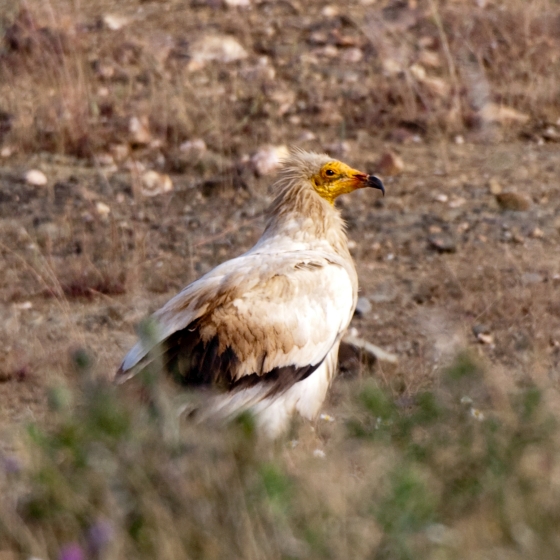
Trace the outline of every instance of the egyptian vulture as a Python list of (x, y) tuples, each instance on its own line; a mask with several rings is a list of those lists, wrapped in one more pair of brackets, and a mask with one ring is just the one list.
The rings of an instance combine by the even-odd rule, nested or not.
[(338, 196), (367, 186), (384, 191), (383, 183), (376, 176), (364, 174), (327, 155), (294, 150), (285, 161), (275, 188), (276, 196), (268, 210), (265, 230), (256, 245), (244, 254), (223, 263), (185, 288), (153, 315), (159, 328), (153, 347), (139, 342), (128, 353), (116, 375), (117, 383), (130, 378), (144, 367), (157, 347), (167, 371), (174, 379), (191, 388), (211, 387), (215, 389), (202, 415), (227, 419), (243, 411), (250, 411), (263, 431), (273, 438), (285, 430), (295, 410), (308, 420), (316, 417), (336, 372), (339, 344), (352, 318), (357, 302), (357, 273), (348, 248), (345, 225), (334, 203)]

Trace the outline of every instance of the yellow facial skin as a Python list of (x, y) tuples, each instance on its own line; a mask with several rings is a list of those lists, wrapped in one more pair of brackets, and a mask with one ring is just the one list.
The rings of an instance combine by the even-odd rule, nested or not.
[(341, 195), (367, 186), (368, 175), (356, 170), (341, 162), (333, 160), (324, 165), (318, 173), (310, 179), (317, 193), (323, 198), (333, 205), (336, 198)]

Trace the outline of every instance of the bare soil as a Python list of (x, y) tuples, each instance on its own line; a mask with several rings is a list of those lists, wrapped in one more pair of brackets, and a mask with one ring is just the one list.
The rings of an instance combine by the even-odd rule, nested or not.
[[(259, 238), (274, 176), (255, 175), (250, 156), (264, 144), (291, 144), (331, 154), (366, 172), (377, 172), (381, 154), (392, 149), (406, 163), (402, 174), (385, 178), (387, 193), (359, 192), (340, 200), (359, 273), (361, 293), (373, 307), (352, 321), (360, 336), (399, 356), (398, 366), (378, 363), (371, 373), (357, 362), (342, 362), (347, 375), (378, 375), (404, 404), (420, 389), (437, 383), (439, 369), (460, 350), (471, 346), (491, 367), (496, 383), (525, 384), (533, 381), (556, 396), (560, 373), (560, 162), (554, 136), (541, 133), (554, 120), (556, 83), (546, 82), (547, 71), (532, 65), (532, 78), (525, 73), (536, 53), (518, 52), (520, 64), (508, 68), (505, 83), (497, 73), (510, 39), (494, 20), (499, 5), (483, 10), (452, 3), (442, 5), (445, 26), (459, 25), (462, 10), (473, 11), (478, 28), (474, 52), (485, 61), (490, 99), (516, 108), (524, 118), (512, 123), (481, 122), (473, 92), (456, 81), (472, 75), (446, 66), (446, 47), (459, 61), (460, 39), (450, 34), (447, 48), (428, 4), (412, 2), (398, 8), (357, 3), (326, 13), (321, 2), (259, 2), (246, 11), (229, 8), (220, 2), (171, 2), (124, 3), (119, 8), (128, 21), (121, 31), (110, 31), (102, 20), (115, 6), (96, 2), (77, 13), (58, 3), (58, 26), (37, 5), (31, 43), (4, 42), (2, 57), (7, 123), (2, 145), (15, 148), (0, 168), (0, 422), (7, 434), (15, 423), (47, 417), (46, 388), (61, 380), (74, 381), (68, 355), (79, 346), (91, 350), (99, 373), (110, 378), (135, 338), (134, 326), (184, 286), (224, 260), (245, 251)], [(232, 64), (216, 62), (193, 69), (187, 48), (210, 31), (234, 36), (248, 50), (248, 57)], [(430, 81), (411, 83), (408, 71), (388, 76), (382, 62), (396, 57), (395, 44), (405, 50), (405, 70), (425, 45), (442, 63), (434, 73), (448, 89), (438, 92)], [(557, 51), (556, 11), (546, 27), (539, 13), (530, 16), (539, 29), (524, 31), (523, 38), (546, 57)], [(139, 177), (131, 161), (170, 175), (174, 191), (151, 197), (142, 196)], [(138, 146), (130, 137), (129, 118), (146, 114), (153, 142)], [(177, 146), (192, 138), (203, 138), (209, 148), (199, 161), (185, 160)], [(67, 78), (37, 68), (49, 47), (52, 57), (66, 59)], [(496, 196), (499, 190), (526, 196), (522, 211), (505, 209)], [(124, 160), (103, 165), (98, 157), (123, 144), (131, 150)], [(22, 179), (26, 170), (40, 168), (48, 178), (47, 186), (32, 186)], [(326, 409), (340, 406), (342, 375)], [(15, 3), (3, 31), (13, 32), (19, 8)], [(70, 117), (60, 117), (58, 102), (71, 98)], [(60, 52), (48, 42), (56, 36), (71, 44)], [(511, 34), (522, 4), (508, 15)], [(499, 30), (502, 38), (492, 52), (489, 46)], [(37, 28), (46, 43), (36, 50)], [(526, 83), (533, 83), (535, 96), (529, 97)]]

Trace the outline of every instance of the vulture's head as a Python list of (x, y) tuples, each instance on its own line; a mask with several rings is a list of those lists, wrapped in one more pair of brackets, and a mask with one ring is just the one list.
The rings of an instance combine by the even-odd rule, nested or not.
[(300, 180), (308, 181), (315, 191), (332, 205), (337, 197), (361, 188), (369, 187), (381, 190), (384, 196), (385, 191), (382, 181), (374, 175), (369, 175), (352, 168), (346, 164), (332, 158), (325, 154), (320, 154), (298, 150), (293, 150), (285, 161), (282, 173), (284, 179), (289, 181)]

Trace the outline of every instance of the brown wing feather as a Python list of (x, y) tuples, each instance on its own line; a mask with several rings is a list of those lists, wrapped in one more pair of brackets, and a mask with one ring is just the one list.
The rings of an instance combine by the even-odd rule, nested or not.
[(194, 387), (210, 387), (228, 391), (245, 389), (261, 383), (265, 385), (268, 389), (265, 396), (271, 396), (282, 392), (297, 382), (306, 378), (320, 366), (322, 362), (313, 365), (276, 367), (269, 371), (263, 371), (266, 354), (262, 355), (258, 361), (261, 365), (259, 370), (240, 378), (236, 375), (239, 364), (239, 360), (234, 350), (229, 346), (223, 347), (217, 334), (205, 342), (201, 333), (201, 321), (195, 321), (186, 328), (174, 333), (166, 340), (163, 360), (168, 371), (176, 381), (183, 385)]

